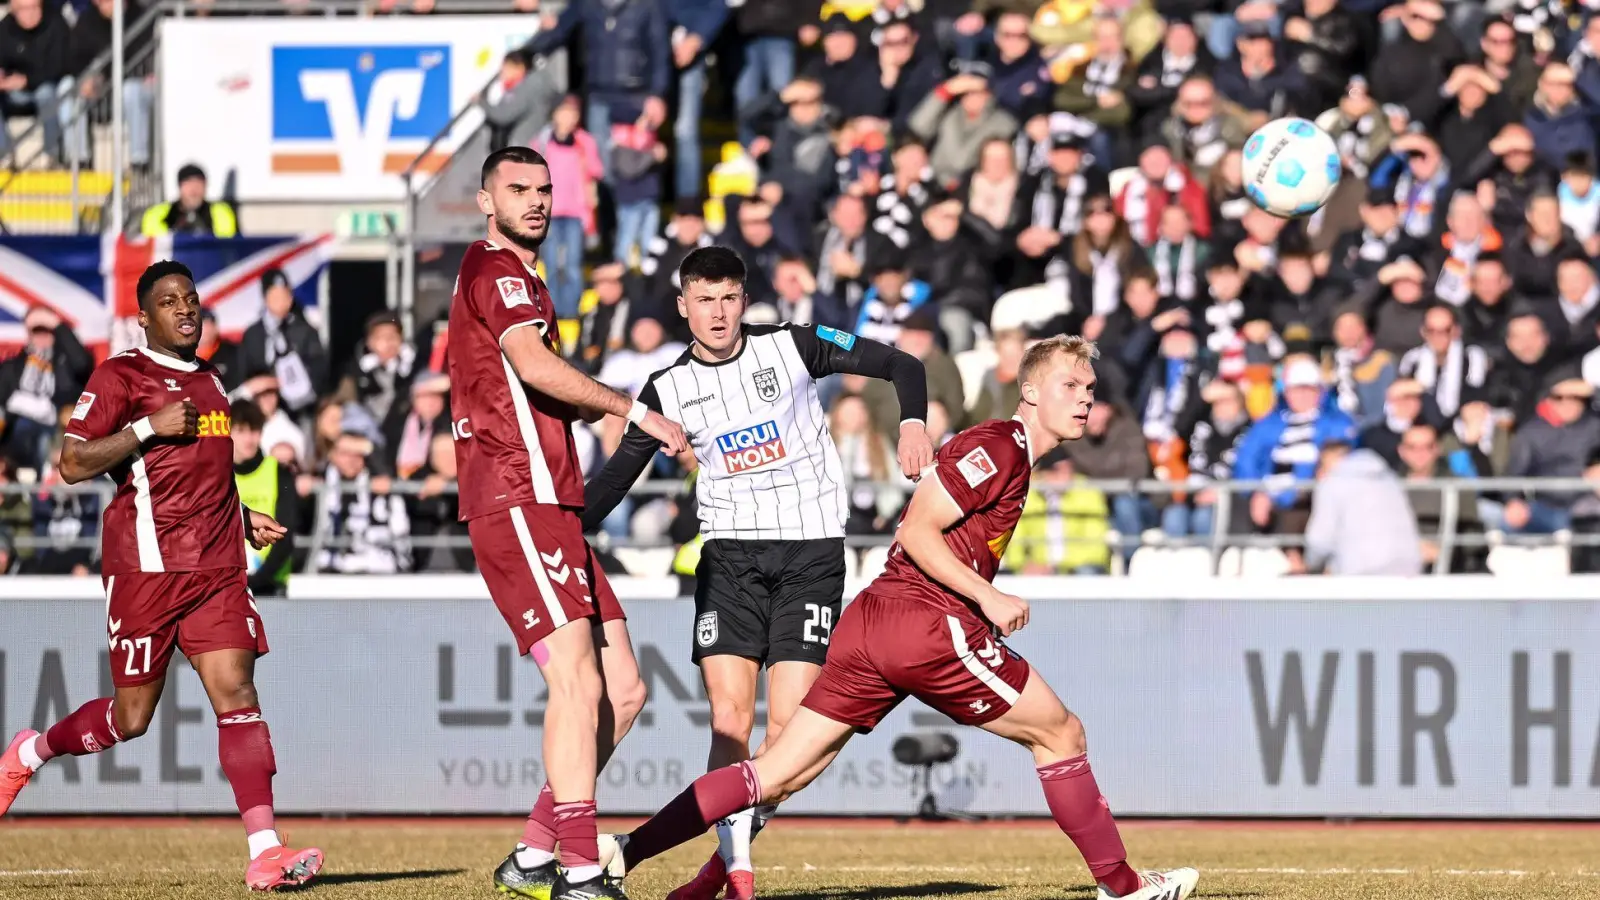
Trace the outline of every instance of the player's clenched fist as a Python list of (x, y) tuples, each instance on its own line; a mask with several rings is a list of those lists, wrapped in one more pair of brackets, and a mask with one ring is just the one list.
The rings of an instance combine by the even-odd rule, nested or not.
[(1002, 636), (1008, 636), (1025, 626), (1029, 619), (1029, 605), (1024, 599), (995, 590), (991, 595), (980, 601), (980, 606), (985, 616), (1000, 632)]
[(193, 402), (186, 398), (163, 407), (149, 417), (151, 428), (157, 437), (192, 437), (198, 434), (198, 410)]
[(909, 421), (901, 424), (898, 452), (899, 461), (906, 479), (917, 480), (923, 470), (933, 462), (934, 452), (931, 441), (924, 425), (919, 422)]
[(640, 428), (663, 444), (663, 452), (672, 455), (676, 455), (690, 448), (683, 426), (654, 411), (649, 411), (640, 424)]

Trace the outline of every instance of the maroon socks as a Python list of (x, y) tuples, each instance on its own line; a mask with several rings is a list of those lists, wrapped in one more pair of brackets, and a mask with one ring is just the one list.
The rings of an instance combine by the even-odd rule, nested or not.
[(112, 698), (100, 698), (90, 701), (47, 730), (42, 741), (36, 743), (37, 752), (43, 761), (57, 755), (83, 756), (100, 752), (121, 741), (121, 736), (116, 727), (113, 713)]
[(1096, 881), (1122, 897), (1139, 890), (1140, 877), (1126, 862), (1126, 851), (1108, 805), (1095, 780), (1086, 753), (1038, 769), (1047, 804), (1057, 825), (1072, 841), (1083, 857)]
[(709, 773), (699, 778), (648, 821), (630, 833), (624, 852), (628, 868), (699, 836), (719, 820), (741, 810), (757, 805), (761, 800), (761, 788), (753, 761), (745, 761)]

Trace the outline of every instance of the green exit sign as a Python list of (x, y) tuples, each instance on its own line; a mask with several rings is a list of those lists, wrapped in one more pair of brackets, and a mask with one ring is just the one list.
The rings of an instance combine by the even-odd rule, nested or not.
[(399, 227), (399, 214), (373, 210), (355, 210), (340, 213), (336, 225), (336, 233), (343, 238), (387, 238), (391, 233), (390, 216), (395, 220), (394, 229)]

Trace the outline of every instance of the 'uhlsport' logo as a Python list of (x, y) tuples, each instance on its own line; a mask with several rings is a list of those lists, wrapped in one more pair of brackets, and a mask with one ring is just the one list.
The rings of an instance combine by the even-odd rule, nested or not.
[(716, 444), (719, 451), (723, 453), (726, 469), (729, 474), (738, 474), (784, 459), (786, 454), (779, 432), (774, 422), (768, 422), (716, 437)]

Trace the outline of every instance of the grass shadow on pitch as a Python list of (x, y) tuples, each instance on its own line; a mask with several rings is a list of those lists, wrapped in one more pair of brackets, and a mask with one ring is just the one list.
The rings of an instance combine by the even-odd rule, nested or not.
[(887, 885), (864, 887), (781, 890), (762, 889), (762, 895), (775, 898), (781, 897), (787, 900), (905, 900), (909, 898), (918, 898), (988, 893), (1003, 890), (1000, 886), (979, 884), (968, 882), (931, 882), (922, 884), (904, 885)]
[(420, 880), (451, 877), (466, 874), (468, 869), (442, 869), (375, 872), (346, 872), (326, 873), (319, 876), (312, 885), (363, 884), (372, 884), (390, 882)]

